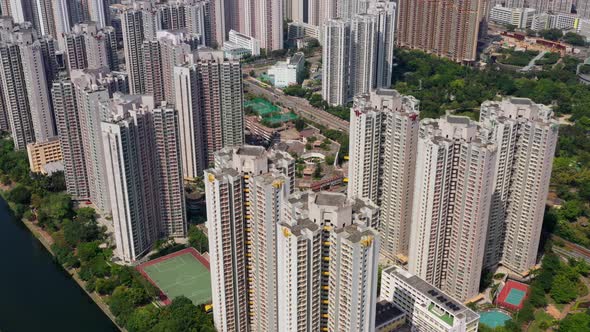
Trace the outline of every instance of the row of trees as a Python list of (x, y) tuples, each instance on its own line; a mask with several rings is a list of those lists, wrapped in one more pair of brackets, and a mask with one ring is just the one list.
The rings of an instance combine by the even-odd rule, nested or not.
[(286, 95), (295, 96), (307, 99), (312, 106), (323, 110), (338, 117), (348, 121), (350, 117), (350, 106), (334, 106), (330, 105), (322, 98), (321, 94), (315, 93), (312, 91), (302, 87), (301, 85), (292, 85), (283, 89), (283, 91)]

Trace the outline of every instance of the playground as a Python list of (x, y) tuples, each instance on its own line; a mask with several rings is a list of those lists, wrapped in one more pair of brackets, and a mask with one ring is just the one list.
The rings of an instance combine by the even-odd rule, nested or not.
[(190, 299), (195, 305), (204, 304), (209, 304), (211, 301), (211, 281), (209, 269), (209, 264), (205, 258), (193, 248), (188, 248), (147, 262), (138, 266), (136, 269), (161, 291), (160, 298), (164, 304), (170, 304), (173, 299), (178, 296), (184, 296)]

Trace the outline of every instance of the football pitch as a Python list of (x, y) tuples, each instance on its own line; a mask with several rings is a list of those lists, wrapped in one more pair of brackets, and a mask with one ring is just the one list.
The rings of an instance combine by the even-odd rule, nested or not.
[(195, 305), (211, 303), (211, 283), (210, 274), (206, 260), (194, 249), (189, 248), (148, 262), (139, 266), (138, 270), (147, 276), (149, 280), (159, 288), (165, 296), (163, 299), (164, 303), (169, 304), (175, 297), (183, 295), (191, 300)]

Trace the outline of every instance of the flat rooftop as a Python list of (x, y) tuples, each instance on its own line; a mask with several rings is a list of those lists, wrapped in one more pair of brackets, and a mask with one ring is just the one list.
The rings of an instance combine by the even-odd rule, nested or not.
[(375, 235), (374, 231), (355, 224), (352, 224), (335, 230), (335, 233), (339, 234), (341, 233), (345, 233), (348, 235), (344, 237), (349, 241), (353, 243), (357, 243), (361, 241), (365, 237), (374, 237)]
[(316, 195), (315, 199), (315, 203), (319, 205), (332, 206), (343, 206), (347, 201), (347, 197), (346, 195), (342, 193), (322, 192), (318, 192)]
[(442, 291), (420, 278), (400, 268), (401, 267), (392, 266), (392, 267), (385, 269), (384, 272), (396, 274), (395, 275), (420, 292), (424, 295), (429, 298), (431, 302), (444, 309), (456, 317), (462, 315), (466, 316), (466, 321), (469, 322), (479, 317), (479, 315)]
[(378, 328), (382, 325), (384, 325), (405, 315), (405, 313), (393, 303), (385, 300), (381, 300), (383, 301), (378, 302), (376, 306), (375, 327)]
[(263, 147), (259, 146), (251, 146), (246, 145), (239, 147), (236, 152), (236, 154), (240, 155), (255, 156), (255, 157), (260, 156), (264, 154), (266, 150)]

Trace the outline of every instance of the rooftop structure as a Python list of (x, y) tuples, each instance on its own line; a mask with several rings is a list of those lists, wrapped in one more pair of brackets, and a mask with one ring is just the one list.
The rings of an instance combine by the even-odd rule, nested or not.
[(416, 276), (399, 267), (393, 266), (382, 270), (381, 298), (391, 302), (399, 307), (408, 316), (408, 321), (414, 329), (418, 330), (446, 332), (457, 331), (476, 332), (478, 328), (479, 315), (439, 289)]

